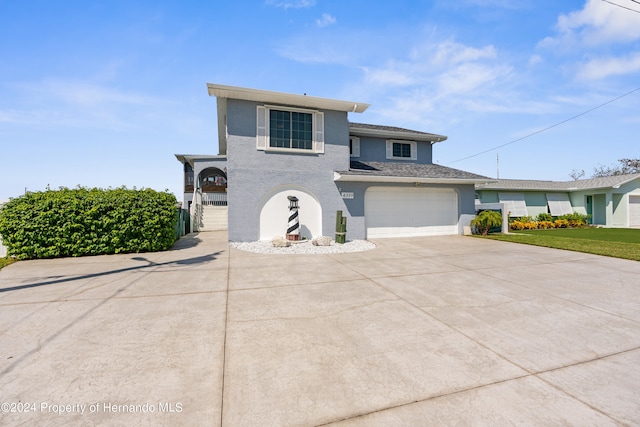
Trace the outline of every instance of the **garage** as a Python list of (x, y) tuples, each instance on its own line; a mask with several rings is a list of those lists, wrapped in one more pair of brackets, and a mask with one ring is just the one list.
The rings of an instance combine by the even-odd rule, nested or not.
[(443, 235), (458, 234), (458, 195), (455, 190), (444, 188), (396, 187), (370, 187), (365, 194), (365, 219), (367, 238), (401, 237)]
[(640, 227), (640, 195), (629, 195), (629, 227)]

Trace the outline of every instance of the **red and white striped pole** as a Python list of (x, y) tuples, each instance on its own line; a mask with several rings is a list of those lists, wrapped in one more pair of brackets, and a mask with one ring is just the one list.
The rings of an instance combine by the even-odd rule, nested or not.
[(289, 210), (288, 226), (287, 231), (286, 238), (287, 240), (296, 241), (300, 240), (299, 217), (298, 208), (299, 210), (298, 202), (298, 198), (294, 196), (288, 196), (288, 200), (290, 201)]

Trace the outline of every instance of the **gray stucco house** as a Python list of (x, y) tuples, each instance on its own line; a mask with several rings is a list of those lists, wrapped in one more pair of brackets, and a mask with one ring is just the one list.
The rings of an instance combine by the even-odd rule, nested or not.
[(349, 122), (348, 114), (363, 113), (370, 105), (362, 103), (212, 84), (208, 84), (208, 95), (217, 97), (219, 152), (217, 156), (176, 154), (184, 169), (184, 206), (190, 210), (196, 230), (228, 228), (230, 241), (269, 240), (276, 236), (285, 236), (290, 195), (298, 198), (301, 235), (308, 238), (334, 234), (336, 211), (341, 209), (347, 220), (347, 239), (460, 234), (475, 215), (474, 185), (493, 181), (486, 177), (432, 163), (432, 145), (447, 140), (446, 136), (394, 127)]
[(511, 217), (530, 216), (534, 217), (541, 213), (548, 213), (557, 216), (575, 212), (591, 215), (591, 222), (595, 225), (601, 225), (607, 227), (640, 227), (640, 174), (624, 175), (569, 181), (513, 180), (498, 180), (488, 183), (479, 183), (476, 187), (477, 206), (499, 203), (506, 203)]

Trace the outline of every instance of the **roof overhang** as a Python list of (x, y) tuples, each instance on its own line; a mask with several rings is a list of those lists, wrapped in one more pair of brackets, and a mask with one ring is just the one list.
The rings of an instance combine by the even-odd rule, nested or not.
[(370, 105), (365, 103), (338, 100), (302, 95), (253, 89), (215, 84), (208, 83), (207, 86), (209, 95), (220, 98), (233, 99), (271, 103), (309, 108), (361, 113), (365, 111)]
[(222, 161), (226, 160), (227, 156), (225, 155), (193, 155), (179, 154), (175, 154), (175, 156), (179, 162), (183, 164), (186, 162), (193, 166), (196, 161), (215, 161), (217, 160)]
[(449, 137), (442, 135), (423, 133), (398, 131), (379, 129), (369, 129), (367, 128), (349, 127), (349, 133), (354, 136), (375, 137), (389, 139), (396, 139), (428, 142), (435, 143), (444, 141)]
[(441, 178), (419, 177), (386, 176), (377, 175), (343, 174), (334, 171), (334, 181), (339, 182), (369, 182), (392, 183), (411, 183), (440, 184), (473, 184), (494, 182), (496, 180), (455, 178)]

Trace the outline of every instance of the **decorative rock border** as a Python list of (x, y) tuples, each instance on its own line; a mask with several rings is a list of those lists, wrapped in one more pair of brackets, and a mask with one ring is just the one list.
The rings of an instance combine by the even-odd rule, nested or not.
[(230, 245), (233, 248), (249, 252), (264, 254), (330, 254), (360, 252), (374, 249), (377, 245), (365, 240), (356, 240), (348, 241), (344, 244), (336, 244), (330, 239), (330, 245), (326, 246), (318, 246), (309, 241), (304, 242), (282, 247), (274, 247), (272, 241), (242, 242), (231, 242)]

